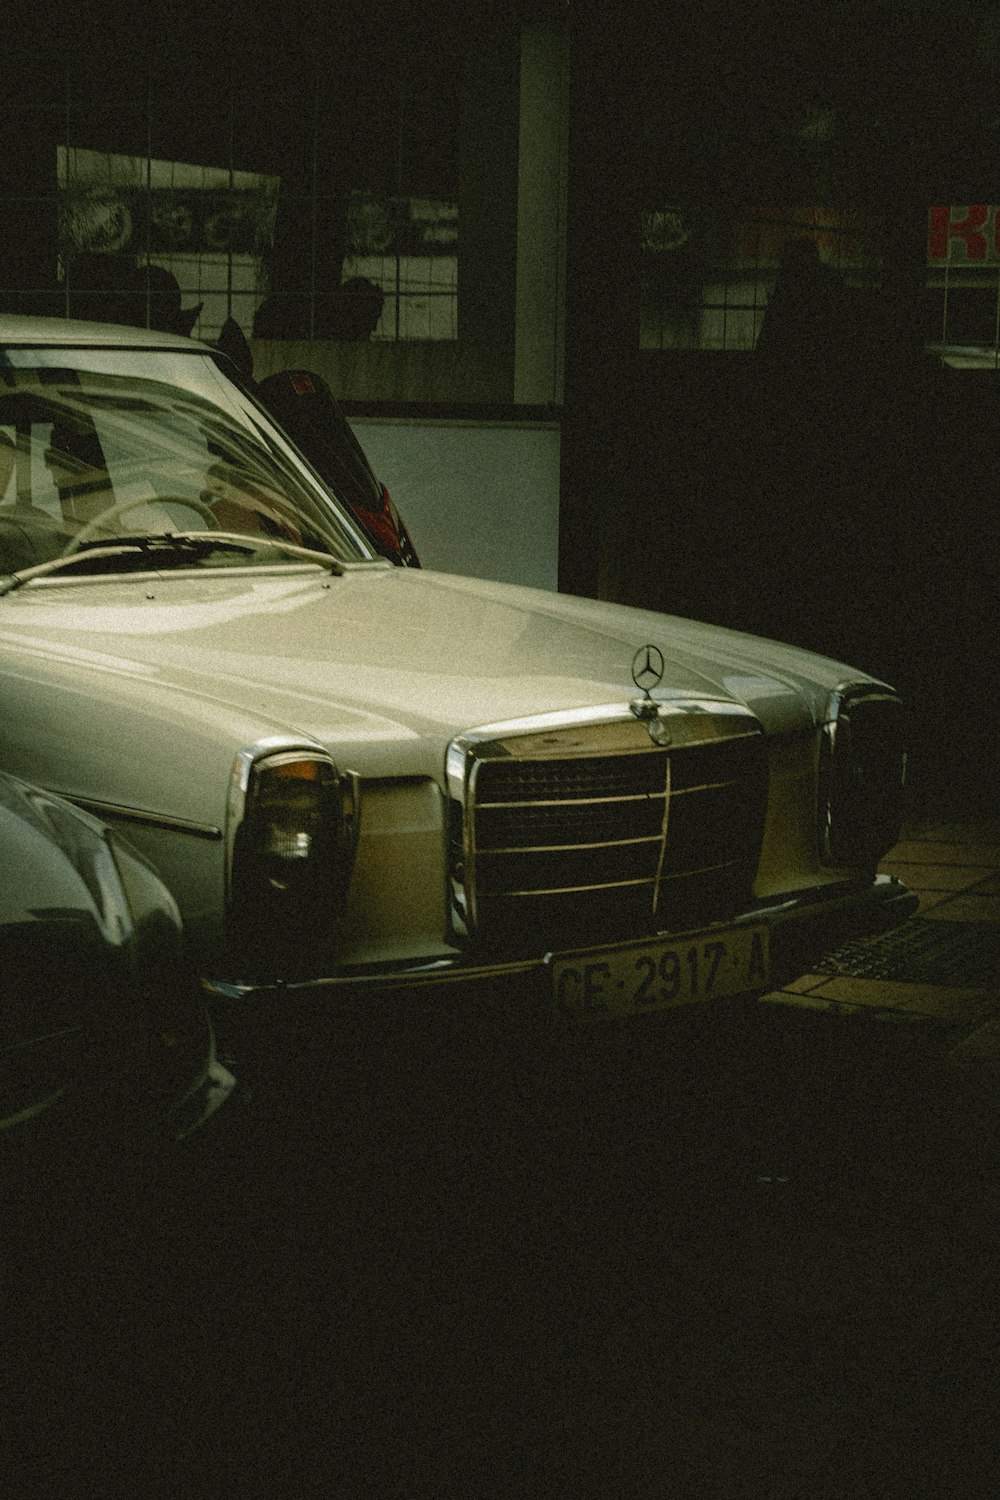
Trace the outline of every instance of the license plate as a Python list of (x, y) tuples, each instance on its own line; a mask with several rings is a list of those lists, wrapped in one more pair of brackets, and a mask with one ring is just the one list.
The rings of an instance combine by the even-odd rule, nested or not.
[(748, 992), (763, 992), (768, 984), (768, 928), (763, 925), (748, 925), (710, 933), (696, 934), (666, 942), (562, 956), (552, 961), (553, 998), (558, 1012), (571, 1021), (584, 1021), (647, 1013)]

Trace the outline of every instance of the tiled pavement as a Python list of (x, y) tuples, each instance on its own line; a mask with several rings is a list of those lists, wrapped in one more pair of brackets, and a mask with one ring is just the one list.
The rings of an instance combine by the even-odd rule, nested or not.
[[(903, 829), (903, 836), (879, 866), (881, 871), (897, 876), (919, 895), (920, 905), (915, 921), (960, 923), (966, 940), (978, 953), (980, 970), (974, 983), (949, 983), (861, 977), (820, 972), (802, 976), (769, 998), (783, 1004), (851, 1013), (866, 1011), (888, 1019), (923, 1019), (940, 1023), (942, 1045), (950, 1061), (957, 1066), (988, 1070), (1000, 1077), (1000, 819), (970, 816), (957, 820), (914, 819)], [(996, 977), (983, 980), (991, 952), (996, 955)]]

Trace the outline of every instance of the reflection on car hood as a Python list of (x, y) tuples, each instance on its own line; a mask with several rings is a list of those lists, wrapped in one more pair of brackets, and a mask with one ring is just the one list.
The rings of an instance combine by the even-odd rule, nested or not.
[(73, 674), (91, 693), (129, 695), (149, 709), (158, 694), (180, 696), (201, 721), (225, 715), (230, 735), (251, 722), (263, 733), (291, 732), (337, 746), (356, 746), (355, 768), (369, 776), (440, 768), (441, 743), (465, 728), (556, 710), (622, 702), (637, 696), (630, 667), (636, 649), (649, 641), (661, 649), (667, 666), (659, 693), (669, 696), (719, 696), (745, 702), (772, 732), (817, 720), (834, 686), (856, 672), (806, 652), (741, 634), (638, 610), (477, 580), (406, 570), (365, 571), (334, 579), (311, 572), (271, 569), (254, 573), (173, 574), (158, 580), (88, 580), (56, 588), (33, 586), (0, 602), (0, 651), (24, 649), (48, 676)]

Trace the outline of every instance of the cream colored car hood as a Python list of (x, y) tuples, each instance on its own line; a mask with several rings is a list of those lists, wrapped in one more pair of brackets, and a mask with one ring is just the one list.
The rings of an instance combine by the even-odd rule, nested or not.
[(547, 712), (626, 702), (637, 695), (630, 673), (633, 654), (648, 641), (661, 649), (667, 665), (658, 697), (724, 697), (746, 703), (771, 733), (818, 721), (836, 684), (865, 675), (797, 649), (664, 615), (421, 570), (365, 569), (340, 577), (288, 567), (246, 572), (167, 573), (158, 578), (85, 580), (27, 587), (0, 600), (0, 658), (51, 680), (66, 675), (86, 677), (90, 691), (117, 701), (132, 695), (148, 717), (162, 697), (164, 716), (217, 724), (220, 735), (289, 733), (317, 740), (364, 775), (440, 774), (445, 742), (467, 728)]

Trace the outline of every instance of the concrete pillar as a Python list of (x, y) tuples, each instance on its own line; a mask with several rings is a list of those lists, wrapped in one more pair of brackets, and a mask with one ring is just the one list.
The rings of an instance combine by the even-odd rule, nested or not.
[[(635, 37), (621, 27), (617, 9), (584, 7), (571, 12), (566, 301), (566, 353), (561, 486), (559, 586), (563, 592), (612, 598), (630, 595), (629, 580), (622, 581), (623, 545), (636, 539), (644, 520), (641, 496), (647, 479), (637, 471), (632, 434), (639, 337), (639, 238), (641, 197), (636, 144), (638, 102), (633, 84)], [(663, 565), (656, 554), (642, 563), (647, 570)]]
[(521, 35), (520, 62), (514, 400), (522, 404), (561, 404), (564, 394), (565, 257), (569, 88), (568, 40), (563, 26), (534, 24), (526, 26)]
[(514, 19), (487, 17), (480, 28), (467, 34), (460, 108), (459, 167), (458, 339), (468, 386), (459, 399), (494, 404), (509, 403), (514, 399), (515, 313), (517, 258), (519, 116), (518, 111), (519, 29)]

